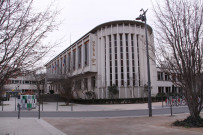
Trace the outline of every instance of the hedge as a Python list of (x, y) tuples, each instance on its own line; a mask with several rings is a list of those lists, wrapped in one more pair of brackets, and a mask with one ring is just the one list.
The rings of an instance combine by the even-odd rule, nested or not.
[[(142, 103), (146, 103), (148, 102), (148, 98), (146, 97), (144, 98), (128, 98), (112, 99), (72, 99), (71, 101), (72, 103), (83, 104), (127, 104)], [(152, 97), (152, 102), (160, 102), (162, 101), (162, 97)], [(163, 97), (163, 101), (165, 101), (166, 97)]]

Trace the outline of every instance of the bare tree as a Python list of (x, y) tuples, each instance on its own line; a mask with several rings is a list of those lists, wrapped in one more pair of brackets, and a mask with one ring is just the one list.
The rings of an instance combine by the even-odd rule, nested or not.
[(162, 71), (163, 71), (171, 76), (171, 81), (177, 86), (181, 87), (189, 108), (191, 117), (197, 120), (202, 109), (203, 93), (203, 40), (202, 42), (203, 34), (203, 0), (165, 0), (164, 5), (157, 4), (157, 5), (154, 9), (156, 17), (156, 21), (155, 28), (157, 40), (157, 51), (156, 53), (157, 57), (157, 61)]
[(67, 105), (71, 102), (70, 101), (73, 97), (73, 89), (72, 91), (73, 84), (73, 80), (70, 78), (65, 78), (67, 79), (63, 79), (59, 80), (59, 84), (61, 85), (61, 90), (60, 88), (59, 92), (61, 96), (62, 97), (66, 100), (67, 101), (65, 101)]
[(42, 40), (47, 36), (47, 33), (52, 32), (56, 26), (55, 19), (57, 12), (52, 12), (49, 6), (44, 12), (34, 13), (32, 9), (33, 0), (2, 0), (0, 3), (0, 90), (9, 78), (17, 76), (23, 71), (30, 70), (34, 68), (38, 65), (37, 62), (39, 62), (51, 48), (49, 45), (42, 44)]
[(32, 77), (33, 76), (35, 84), (38, 94), (38, 104), (39, 102), (38, 109), (38, 119), (40, 119), (40, 104), (42, 104), (42, 111), (43, 109), (43, 98), (45, 83), (46, 74), (41, 72), (42, 73), (36, 73), (41, 71), (40, 70), (43, 68), (40, 68), (36, 69), (37, 70), (31, 72)]

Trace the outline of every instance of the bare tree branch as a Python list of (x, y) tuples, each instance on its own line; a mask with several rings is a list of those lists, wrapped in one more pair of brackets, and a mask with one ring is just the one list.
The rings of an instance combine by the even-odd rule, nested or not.
[(55, 21), (55, 19), (58, 13), (57, 11), (51, 11), (51, 7), (49, 7), (43, 12), (34, 13), (32, 9), (33, 0), (4, 0), (0, 2), (0, 89), (5, 83), (9, 78), (17, 76), (23, 71), (36, 69), (38, 65), (37, 63), (47, 54), (47, 52), (54, 46), (42, 44), (42, 40), (46, 37), (48, 33), (53, 31), (56, 28), (57, 24)]
[(197, 118), (202, 109), (202, 94), (203, 89), (202, 85), (203, 77), (203, 40), (203, 24), (202, 26), (203, 18), (203, 0), (165, 0), (165, 4), (161, 5), (157, 3), (157, 6), (153, 8), (157, 19), (156, 24), (156, 34), (157, 40), (156, 55), (157, 61), (163, 71), (172, 76), (171, 78), (173, 83), (182, 88), (184, 96), (185, 96), (187, 101), (191, 116)]

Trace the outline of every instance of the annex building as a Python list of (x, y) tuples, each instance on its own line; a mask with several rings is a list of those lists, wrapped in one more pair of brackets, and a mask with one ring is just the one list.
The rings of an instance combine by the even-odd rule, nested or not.
[[(94, 28), (63, 51), (58, 55), (46, 64), (47, 78), (47, 92), (50, 90), (54, 90), (57, 94), (61, 88), (60, 83), (54, 83), (54, 80), (60, 79), (62, 77), (72, 77), (76, 85), (73, 89), (77, 88), (75, 95), (75, 97), (80, 98), (86, 98), (84, 93), (88, 91), (93, 91), (97, 99), (104, 98), (109, 98), (108, 86), (112, 86), (114, 84), (118, 86), (119, 94), (118, 92), (117, 98), (127, 98), (142, 97), (147, 96), (148, 93), (146, 88), (147, 86), (147, 64), (146, 51), (145, 34), (144, 23), (136, 21), (124, 20), (119, 21), (114, 21), (101, 24)], [(156, 65), (154, 59), (155, 58), (154, 53), (150, 50), (154, 50), (154, 39), (152, 27), (148, 26), (147, 31), (148, 35), (150, 62), (151, 79), (152, 91), (152, 96), (155, 96), (158, 92), (157, 80), (157, 76)]]

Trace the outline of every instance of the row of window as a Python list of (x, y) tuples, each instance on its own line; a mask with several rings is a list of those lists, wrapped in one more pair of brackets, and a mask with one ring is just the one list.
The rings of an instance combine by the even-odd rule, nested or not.
[(175, 87), (174, 85), (171, 87), (158, 87), (158, 93), (168, 93), (166, 94), (175, 93), (182, 93), (182, 89), (179, 87)]
[(170, 76), (168, 74), (161, 72), (157, 72), (157, 80), (160, 81), (170, 81)]
[[(7, 84), (36, 84), (36, 81), (30, 80), (9, 80), (8, 79)], [(43, 82), (38, 82), (41, 84)]]
[[(88, 58), (89, 53), (88, 48), (89, 50), (89, 41), (88, 41), (83, 44), (85, 45), (81, 45), (76, 48), (71, 52), (70, 52), (59, 59), (58, 59), (50, 65), (49, 65), (48, 69), (50, 73), (55, 74), (53, 73), (60, 74), (64, 74), (69, 73), (73, 71), (82, 67), (82, 62), (83, 62), (83, 66), (88, 66), (89, 62), (89, 56)], [(77, 64), (76, 62), (77, 59)], [(83, 57), (83, 61), (82, 60)]]
[[(130, 81), (132, 80), (134, 86), (136, 83), (135, 67), (135, 63), (134, 38), (134, 34), (125, 34), (123, 37), (123, 34), (118, 34), (120, 35), (114, 34), (113, 36), (109, 35), (108, 36), (103, 38), (104, 39), (105, 53), (105, 75), (106, 73), (106, 60), (107, 46), (106, 48), (107, 39), (108, 37), (108, 41), (109, 49), (108, 47), (109, 53), (109, 61), (110, 79), (110, 85), (114, 84), (113, 83), (113, 78), (115, 79), (115, 83), (118, 87), (118, 51), (120, 48), (120, 67), (121, 85), (124, 85), (124, 78), (125, 80), (124, 73), (124, 68), (126, 68), (126, 77), (127, 81), (126, 84), (129, 85), (130, 85)], [(130, 65), (130, 50), (131, 48), (132, 56), (131, 60), (132, 64), (132, 66), (131, 68)], [(123, 43), (123, 39), (124, 38), (125, 43), (125, 47), (124, 49)], [(130, 75), (130, 70), (132, 67), (132, 73), (131, 78)], [(115, 76), (113, 76), (113, 69), (115, 69)], [(119, 42), (120, 46), (118, 49), (118, 43), (116, 42)], [(114, 47), (113, 49), (112, 40), (114, 43)], [(114, 56), (113, 55), (112, 53), (113, 51), (114, 48), (114, 54)], [(114, 61), (114, 65), (115, 64), (113, 68), (113, 61)], [(129, 43), (129, 42), (131, 42), (131, 47)], [(124, 50), (125, 48), (125, 52), (124, 54)], [(139, 52), (137, 52), (138, 54), (139, 56)], [(115, 58), (113, 60), (113, 56)], [(138, 36), (137, 37), (138, 39)], [(138, 42), (137, 43), (138, 45)], [(139, 62), (139, 59), (138, 60)], [(106, 78), (105, 79), (106, 81)]]

